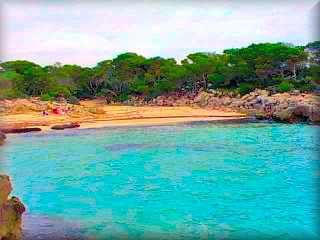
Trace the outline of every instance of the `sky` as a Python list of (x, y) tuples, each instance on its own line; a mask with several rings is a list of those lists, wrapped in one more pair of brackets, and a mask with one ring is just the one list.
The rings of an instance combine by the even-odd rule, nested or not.
[(62, 1), (0, 0), (0, 28), (1, 34), (0, 57), (1, 61), (24, 59), (43, 65), (53, 64), (58, 61), (64, 64), (77, 64), (83, 66), (94, 66), (97, 62), (107, 59), (111, 59), (124, 52), (135, 52), (146, 57), (160, 56), (166, 58), (173, 57), (179, 60), (184, 59), (188, 54), (196, 52), (214, 52), (221, 53), (224, 49), (244, 47), (252, 43), (271, 42), (286, 42), (298, 45), (304, 45), (309, 42), (318, 40), (312, 32), (315, 27), (314, 20), (310, 16), (311, 9), (317, 4), (318, 0), (297, 0), (241, 1), (237, 0), (221, 1), (217, 0), (169, 1), (75, 1)]

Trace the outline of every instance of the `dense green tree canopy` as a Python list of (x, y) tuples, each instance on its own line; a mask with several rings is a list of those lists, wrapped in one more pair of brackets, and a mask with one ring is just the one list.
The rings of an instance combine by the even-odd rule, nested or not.
[(0, 63), (0, 98), (7, 98), (37, 96), (55, 97), (60, 96), (69, 97), (73, 95), (77, 97), (111, 96), (119, 100), (125, 100), (129, 94), (142, 95), (148, 98), (173, 91), (198, 91), (199, 89), (220, 88), (236, 90), (249, 90), (256, 87), (263, 88), (289, 82), (295, 87), (299, 88), (310, 89), (320, 84), (319, 75), (320, 41), (316, 41), (303, 47), (285, 43), (267, 43), (253, 44), (244, 48), (224, 50), (222, 54), (210, 53), (203, 52), (190, 54), (180, 64), (173, 58), (166, 59), (161, 57), (146, 58), (138, 54), (129, 52), (118, 55), (116, 58), (99, 62), (93, 67), (82, 67), (75, 65), (64, 65), (58, 62), (44, 67), (28, 61), (23, 60), (9, 61)]

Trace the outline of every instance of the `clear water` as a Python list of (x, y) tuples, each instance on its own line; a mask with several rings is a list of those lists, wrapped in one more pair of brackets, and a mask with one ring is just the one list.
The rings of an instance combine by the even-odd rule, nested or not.
[(208, 123), (149, 127), (128, 127), (64, 131), (45, 134), (33, 133), (18, 135), (10, 135), (6, 144), (1, 149), (1, 170), (11, 176), (14, 188), (13, 194), (19, 197), (27, 207), (23, 227), (24, 235), (33, 239), (52, 234), (65, 234), (64, 237), (81, 236), (93, 236), (98, 239), (126, 238), (189, 239), (193, 238), (210, 239), (319, 239), (318, 223), (319, 219), (318, 183), (320, 179), (318, 138), (320, 131), (318, 126), (256, 123), (236, 124), (216, 124)]

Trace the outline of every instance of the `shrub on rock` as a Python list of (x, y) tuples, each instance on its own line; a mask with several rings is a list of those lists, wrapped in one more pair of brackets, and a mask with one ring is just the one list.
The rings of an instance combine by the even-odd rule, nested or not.
[(292, 90), (293, 89), (293, 85), (291, 83), (287, 82), (284, 82), (280, 83), (280, 84), (276, 86), (276, 88), (278, 92), (283, 92), (281, 93), (285, 92), (288, 92)]

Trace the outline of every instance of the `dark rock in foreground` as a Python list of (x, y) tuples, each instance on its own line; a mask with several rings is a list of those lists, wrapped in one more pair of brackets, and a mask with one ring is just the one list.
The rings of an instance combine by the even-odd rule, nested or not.
[(35, 127), (31, 127), (29, 128), (8, 128), (0, 129), (1, 132), (6, 134), (11, 133), (25, 133), (30, 132), (41, 131), (41, 128)]
[(0, 218), (0, 239), (7, 240), (16, 240), (21, 239), (21, 216), (25, 210), (24, 206), (19, 199), (13, 196), (11, 199), (7, 199), (12, 190), (12, 188), (9, 176), (5, 175), (0, 175), (0, 213), (1, 211)]
[(0, 146), (3, 145), (5, 138), (6, 140), (6, 135), (0, 131)]
[(51, 129), (56, 130), (62, 130), (67, 129), (80, 127), (80, 124), (78, 123), (67, 123), (69, 124), (64, 124), (56, 125), (52, 126)]

